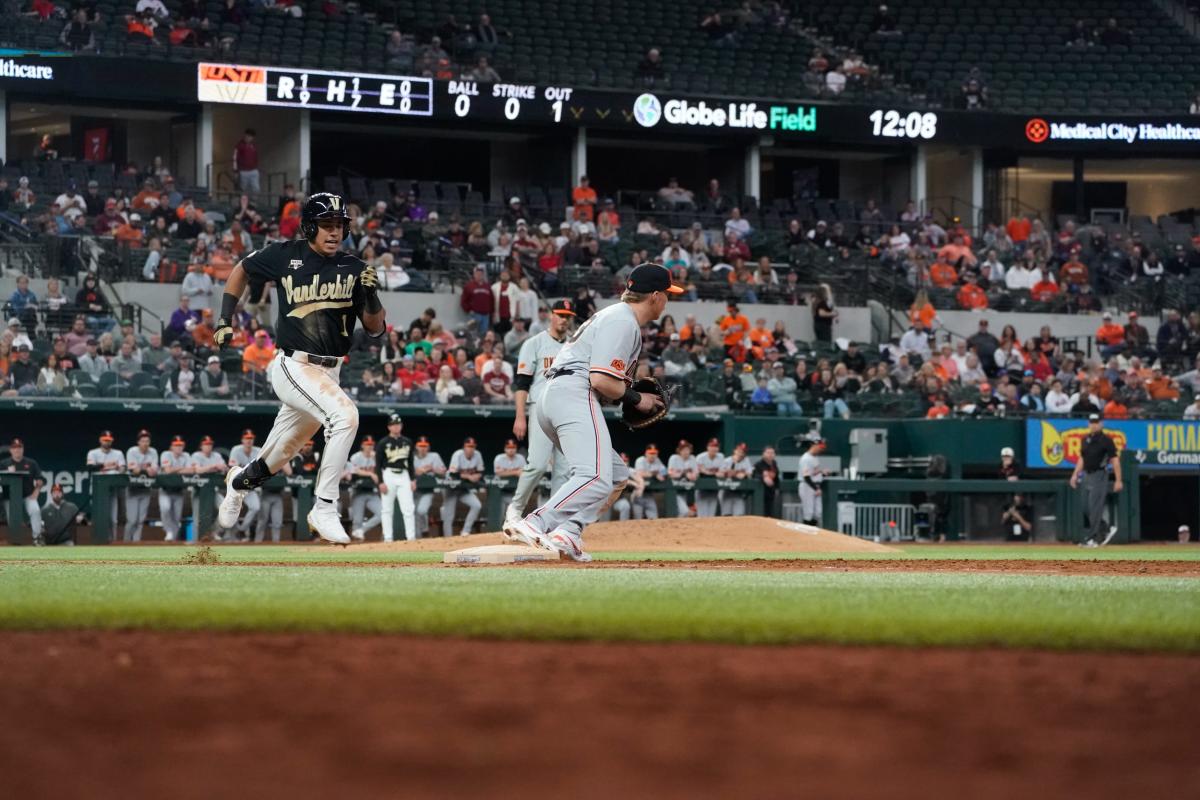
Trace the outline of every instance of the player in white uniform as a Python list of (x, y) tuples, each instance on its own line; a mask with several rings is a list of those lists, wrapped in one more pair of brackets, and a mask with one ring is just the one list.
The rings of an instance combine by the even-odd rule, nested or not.
[[(658, 458), (659, 452), (655, 444), (649, 444), (643, 455), (635, 461), (635, 470), (646, 483), (654, 481), (660, 482), (666, 480), (668, 473), (668, 467)], [(633, 501), (633, 518), (638, 519), (657, 519), (659, 515), (656, 496), (648, 491), (644, 492)]]
[[(232, 468), (245, 468), (258, 459), (261, 449), (254, 444), (256, 436), (252, 430), (246, 429), (242, 433), (240, 446), (230, 449), (229, 463)], [(243, 537), (250, 538), (249, 532), (261, 508), (259, 489), (245, 491), (242, 497), (240, 505), (244, 507), (246, 512), (240, 524), (236, 524), (237, 537), (240, 541)], [(237, 520), (235, 516), (229, 528), (233, 529)]]
[[(199, 450), (192, 453), (190, 459), (193, 474), (199, 475), (218, 474), (225, 474), (228, 469), (227, 463), (222, 455), (214, 449), (215, 442), (211, 436), (206, 435), (201, 440)], [(192, 493), (192, 505), (193, 509), (197, 508), (197, 496), (202, 491), (207, 491), (207, 487), (195, 487)], [(223, 498), (223, 494), (218, 488), (215, 492), (215, 502), (219, 505)], [(219, 541), (221, 537), (219, 529), (214, 538)], [(207, 532), (197, 530), (197, 536)]]
[[(183, 513), (184, 488), (176, 489), (159, 488), (159, 507), (165, 541), (176, 541), (179, 534)], [(162, 453), (160, 459), (160, 473), (164, 475), (173, 474), (185, 475), (193, 472), (191, 457), (185, 453), (185, 441), (178, 435), (173, 438), (169, 450)]]
[(818, 525), (821, 513), (821, 486), (825, 472), (820, 466), (818, 456), (825, 450), (826, 444), (823, 439), (814, 440), (808, 450), (801, 456), (799, 464), (799, 495), (801, 503), (802, 521), (807, 524)]
[[(667, 466), (668, 477), (672, 479), (680, 479), (694, 482), (699, 476), (698, 461), (694, 455), (691, 443), (686, 440), (681, 440), (677, 446), (676, 452), (668, 459)], [(687, 517), (691, 514), (686, 491), (676, 491), (677, 517)]]
[[(99, 447), (91, 450), (87, 453), (86, 460), (87, 467), (93, 471), (104, 474), (125, 473), (125, 459), (120, 451), (113, 449), (114, 437), (110, 431), (102, 431), (99, 440)], [(117, 492), (111, 492), (110, 497), (111, 530), (114, 537), (117, 533), (118, 507)], [(95, 509), (93, 513), (102, 513), (102, 509)]]
[[(125, 490), (126, 521), (121, 541), (141, 542), (142, 530), (148, 513), (152, 487), (130, 484)], [(158, 451), (150, 446), (151, 436), (148, 430), (143, 429), (137, 433), (137, 446), (129, 448), (125, 456), (128, 473), (132, 476), (142, 476), (155, 477), (158, 472)]]
[(379, 480), (383, 540), (390, 543), (394, 537), (394, 514), (397, 501), (400, 507), (406, 540), (416, 539), (415, 505), (414, 501), (415, 475), (413, 468), (413, 446), (411, 440), (402, 435), (403, 423), (399, 414), (392, 414), (388, 422), (388, 435), (379, 441), (376, 450), (376, 475)]
[(642, 352), (641, 327), (661, 317), (670, 294), (683, 294), (683, 288), (672, 285), (669, 270), (658, 264), (641, 264), (630, 273), (620, 301), (594, 314), (571, 336), (554, 361), (536, 415), (538, 423), (564, 457), (569, 468), (569, 478), (543, 506), (521, 520), (504, 527), (507, 537), (555, 551), (579, 562), (592, 560), (583, 549), (582, 530), (618, 498), (630, 471), (612, 448), (610, 435), (599, 405), (621, 401), (649, 414), (663, 407), (659, 396), (631, 390), (631, 378)]
[[(495, 457), (493, 461), (493, 474), (498, 477), (514, 477), (521, 478), (527, 465), (526, 458), (518, 452), (518, 445), (516, 439), (508, 439), (505, 443), (503, 452)], [(505, 495), (503, 499), (508, 507), (513, 495)]]
[[(356, 541), (364, 541), (365, 533), (381, 523), (381, 505), (377, 489), (375, 442), (374, 438), (367, 434), (361, 441), (361, 450), (350, 456), (342, 477), (350, 483), (350, 511), (352, 523), (351, 538)], [(363, 522), (367, 511), (372, 515)]]
[[(730, 480), (744, 480), (752, 475), (753, 463), (746, 455), (747, 449), (745, 443), (738, 443), (734, 448), (732, 455), (726, 459), (722, 467), (721, 477)], [(745, 496), (741, 491), (725, 490), (721, 499), (722, 515), (727, 516), (744, 516), (746, 512), (746, 505)]]
[[(446, 465), (439, 454), (430, 450), (430, 444), (427, 438), (422, 436), (415, 442), (415, 454), (413, 458), (413, 473), (416, 478), (428, 474), (435, 476), (441, 476), (446, 474)], [(417, 536), (425, 536), (429, 530), (429, 512), (434, 498), (435, 490), (421, 492), (417, 499), (415, 511)]]
[[(564, 299), (554, 303), (548, 329), (528, 338), (520, 348), (514, 384), (516, 409), (512, 432), (518, 441), (529, 437), (528, 456), (511, 501), (506, 508), (505, 523), (510, 524), (523, 516), (533, 494), (547, 469), (552, 469), (551, 487), (553, 492), (566, 478), (565, 459), (554, 457), (554, 446), (536, 421), (535, 415), (536, 405), (546, 385), (545, 375), (562, 347), (575, 312), (572, 300)], [(527, 418), (535, 423), (528, 425)]]
[(484, 470), (484, 462), (473, 437), (468, 437), (464, 442), (462, 448), (452, 454), (447, 472), (447, 477), (461, 480), (459, 488), (447, 488), (444, 492), (443, 504), (441, 509), (444, 538), (452, 536), (454, 517), (458, 501), (462, 501), (468, 509), (461, 535), (465, 536), (471, 533), (482, 509), (482, 505), (476, 493), (481, 483)]
[[(725, 458), (720, 451), (720, 442), (716, 437), (709, 439), (705, 452), (700, 454), (696, 457), (697, 467), (699, 475), (715, 478), (719, 477), (724, 465)], [(697, 517), (714, 517), (719, 515), (718, 501), (721, 494), (717, 491), (696, 491)]]

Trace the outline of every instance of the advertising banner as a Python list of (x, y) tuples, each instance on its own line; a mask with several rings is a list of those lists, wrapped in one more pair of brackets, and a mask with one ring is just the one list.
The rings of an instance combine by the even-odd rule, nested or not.
[[(1104, 421), (1103, 431), (1113, 439), (1119, 453), (1129, 449), (1144, 469), (1195, 469), (1200, 467), (1200, 421), (1132, 420)], [(1026, 421), (1026, 466), (1031, 468), (1052, 469), (1073, 469), (1078, 459), (1082, 440), (1088, 434), (1088, 425), (1085, 419), (1030, 419)]]

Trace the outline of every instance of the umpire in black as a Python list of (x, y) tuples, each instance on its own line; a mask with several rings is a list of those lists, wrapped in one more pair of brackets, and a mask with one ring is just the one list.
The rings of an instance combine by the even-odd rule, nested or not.
[(1113, 523), (1104, 533), (1104, 515), (1109, 488), (1107, 468), (1111, 464), (1115, 480), (1112, 487), (1112, 492), (1120, 492), (1123, 485), (1119, 458), (1113, 441), (1102, 429), (1101, 415), (1094, 413), (1088, 416), (1089, 434), (1082, 440), (1080, 454), (1069, 482), (1073, 489), (1079, 488), (1081, 472), (1088, 523), (1086, 538), (1079, 544), (1086, 547), (1095, 547), (1109, 544), (1117, 533), (1117, 526)]

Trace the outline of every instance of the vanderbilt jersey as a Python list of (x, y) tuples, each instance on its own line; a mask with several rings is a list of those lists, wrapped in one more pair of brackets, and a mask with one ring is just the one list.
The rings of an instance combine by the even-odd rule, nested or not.
[(387, 436), (378, 441), (375, 453), (376, 457), (375, 468), (378, 474), (382, 475), (385, 469), (408, 472), (411, 476), (413, 472), (412, 458), (413, 454), (413, 446), (411, 440), (403, 436), (397, 437)]
[(272, 244), (247, 256), (241, 263), (250, 279), (252, 298), (260, 298), (265, 282), (274, 281), (277, 288), (278, 319), (276, 325), (276, 346), (283, 350), (296, 350), (316, 355), (341, 357), (348, 354), (359, 308), (364, 308), (366, 294), (360, 282), (360, 276), (366, 264), (357, 257), (340, 251), (329, 258), (315, 252), (305, 239)]
[(532, 405), (540, 396), (542, 388), (546, 381), (546, 374), (565, 342), (556, 340), (545, 330), (526, 340), (520, 348), (516, 374), (533, 376), (527, 402)]

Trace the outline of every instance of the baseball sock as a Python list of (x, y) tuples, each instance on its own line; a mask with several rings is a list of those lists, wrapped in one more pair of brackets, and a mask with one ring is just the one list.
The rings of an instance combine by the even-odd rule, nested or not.
[(253, 461), (244, 469), (235, 476), (231, 483), (233, 488), (240, 491), (249, 491), (262, 485), (272, 476), (265, 462), (260, 458)]

